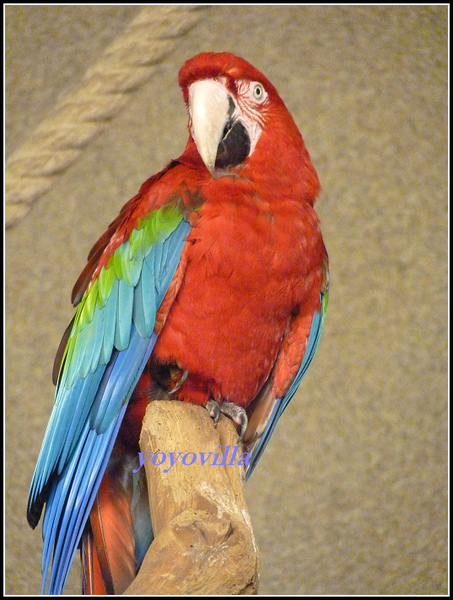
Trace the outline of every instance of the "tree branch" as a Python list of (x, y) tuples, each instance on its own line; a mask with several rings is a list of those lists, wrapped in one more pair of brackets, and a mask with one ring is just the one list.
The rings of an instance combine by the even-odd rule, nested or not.
[(204, 407), (174, 401), (154, 401), (148, 407), (141, 433), (140, 446), (147, 478), (151, 517), (155, 536), (136, 578), (124, 595), (155, 594), (257, 594), (258, 580), (258, 557), (250, 518), (243, 494), (243, 467), (238, 465), (243, 449), (231, 420), (222, 415), (216, 428)]

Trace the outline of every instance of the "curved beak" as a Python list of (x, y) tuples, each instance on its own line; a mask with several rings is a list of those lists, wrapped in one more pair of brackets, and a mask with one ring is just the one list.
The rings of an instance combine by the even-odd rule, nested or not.
[(213, 174), (218, 150), (229, 115), (230, 107), (228, 91), (218, 82), (207, 79), (196, 81), (189, 86), (189, 113), (191, 121), (191, 133), (201, 157), (208, 170)]

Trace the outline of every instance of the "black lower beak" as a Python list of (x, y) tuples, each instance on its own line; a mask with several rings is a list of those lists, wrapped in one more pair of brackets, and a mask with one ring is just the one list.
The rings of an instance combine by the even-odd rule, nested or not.
[(215, 168), (219, 168), (223, 169), (235, 166), (243, 162), (249, 155), (251, 146), (250, 143), (250, 139), (246, 129), (240, 121), (235, 121), (231, 128), (227, 129), (225, 134), (218, 147), (215, 165)]

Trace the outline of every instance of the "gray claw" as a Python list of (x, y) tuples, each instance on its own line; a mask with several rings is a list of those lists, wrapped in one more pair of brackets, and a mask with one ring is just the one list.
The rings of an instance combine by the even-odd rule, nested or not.
[(219, 406), (221, 413), (229, 417), (236, 424), (240, 426), (239, 434), (241, 440), (245, 433), (248, 424), (248, 420), (245, 409), (233, 403), (229, 402), (222, 402)]
[(221, 412), (219, 403), (212, 399), (210, 399), (206, 404), (206, 409), (213, 420), (215, 424), (217, 424), (220, 417)]
[(182, 375), (179, 380), (171, 391), (168, 392), (169, 397), (170, 396), (178, 392), (181, 387), (186, 380), (189, 374), (188, 370), (183, 370)]

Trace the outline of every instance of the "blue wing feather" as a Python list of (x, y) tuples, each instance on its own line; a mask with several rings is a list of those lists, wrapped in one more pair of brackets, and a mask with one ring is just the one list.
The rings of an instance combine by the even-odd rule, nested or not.
[(93, 316), (77, 330), (70, 356), (66, 356), (56, 393), (56, 399), (30, 489), (29, 512), (31, 525), (36, 525), (42, 504), (46, 502), (43, 524), (43, 593), (57, 594), (61, 593), (103, 475), (131, 394), (152, 352), (156, 337), (153, 332), (156, 312), (163, 300), (179, 263), (190, 226), (182, 217), (176, 227), (157, 240), (146, 254), (135, 249), (142, 238), (136, 235), (132, 241), (135, 247), (133, 254), (128, 241), (121, 250), (132, 261), (118, 259), (114, 264), (116, 277), (108, 297), (102, 305), (97, 296), (89, 299), (96, 304), (86, 308)]

